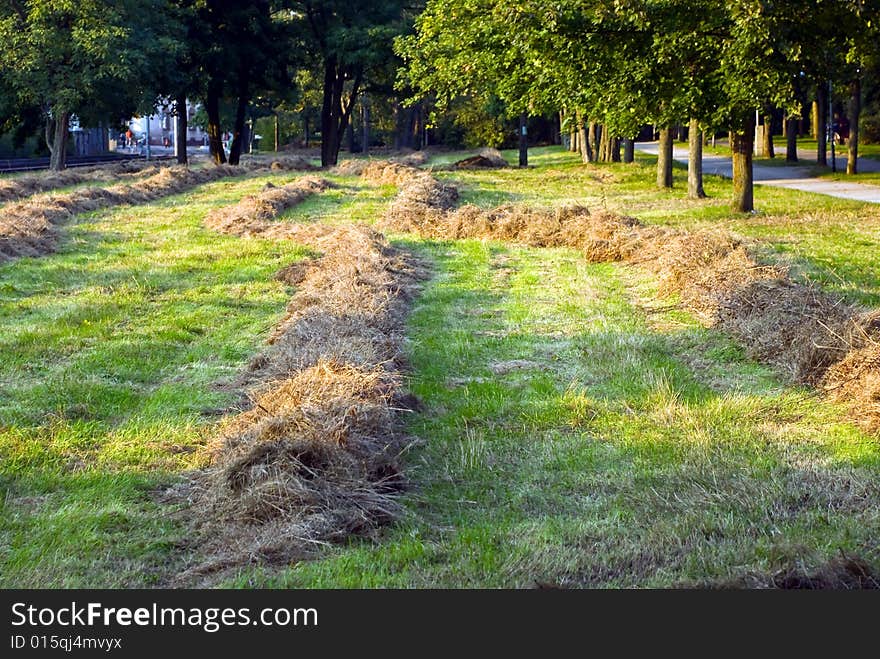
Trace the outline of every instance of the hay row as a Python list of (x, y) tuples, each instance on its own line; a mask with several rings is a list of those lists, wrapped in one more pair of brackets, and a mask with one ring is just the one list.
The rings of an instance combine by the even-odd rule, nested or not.
[(285, 169), (308, 163), (298, 158), (268, 163), (253, 162), (243, 168), (224, 166), (193, 169), (177, 166), (164, 168), (152, 175), (130, 184), (120, 184), (105, 188), (92, 187), (10, 204), (4, 207), (0, 216), (0, 262), (18, 257), (42, 255), (54, 251), (57, 245), (57, 235), (56, 226), (70, 217), (78, 214), (115, 206), (147, 203), (218, 179), (271, 169)]
[(306, 176), (278, 188), (269, 182), (259, 194), (246, 196), (239, 203), (212, 210), (206, 217), (205, 222), (208, 227), (217, 231), (238, 236), (248, 236), (271, 233), (275, 224), (271, 221), (284, 211), (297, 205), (310, 196), (336, 186), (328, 180), (311, 176)]
[(60, 188), (90, 182), (115, 182), (122, 179), (151, 176), (159, 172), (163, 165), (154, 161), (128, 161), (86, 168), (69, 169), (59, 172), (44, 172), (6, 179), (0, 177), (0, 203), (18, 200), (37, 194), (51, 191)]
[[(307, 557), (320, 545), (340, 541), (352, 535), (369, 536), (398, 514), (397, 494), (404, 484), (399, 457), (407, 442), (396, 424), (396, 412), (408, 406), (399, 389), (404, 319), (423, 273), (409, 254), (392, 248), (381, 235), (365, 227), (271, 223), (280, 208), (265, 202), (285, 188), (270, 189), (226, 214), (217, 214), (208, 226), (237, 235), (287, 237), (308, 245), (322, 254), (320, 258), (283, 269), (278, 278), (297, 286), (284, 319), (276, 328), (265, 351), (253, 360), (243, 381), (252, 386), (252, 408), (223, 420), (211, 445), (211, 465), (196, 476), (186, 493), (200, 555), (209, 557), (178, 577), (183, 584), (243, 563), (287, 563)], [(293, 197), (307, 187), (287, 191)], [(241, 219), (249, 208), (251, 220)]]
[(532, 209), (519, 206), (503, 206), (488, 210), (469, 205), (452, 210), (454, 194), (427, 173), (393, 166), (381, 171), (376, 164), (361, 175), (398, 180), (402, 188), (380, 223), (381, 229), (443, 239), (479, 238), (515, 242), (534, 247), (571, 247), (580, 250), (590, 262), (620, 261), (645, 267), (658, 278), (660, 294), (674, 295), (707, 324), (732, 334), (754, 358), (777, 367), (793, 381), (816, 386), (849, 406), (856, 421), (872, 430), (880, 429), (880, 311), (868, 311), (811, 286), (792, 281), (785, 268), (761, 263), (754, 255), (753, 244), (724, 230), (686, 231), (665, 227), (643, 225), (637, 220), (604, 212), (591, 213), (585, 208)]

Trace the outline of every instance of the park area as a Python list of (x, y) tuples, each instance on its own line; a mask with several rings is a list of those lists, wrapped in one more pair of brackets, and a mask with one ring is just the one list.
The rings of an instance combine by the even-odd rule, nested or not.
[(155, 166), (111, 172), (102, 167), (65, 179), (49, 173), (4, 177), (4, 218), (27, 218), (31, 231), (6, 230), (0, 246), (0, 465), (0, 582), (7, 587), (831, 587), (876, 587), (880, 552), (880, 347), (880, 205), (758, 185), (755, 214), (730, 210), (730, 179), (706, 175), (706, 198), (690, 200), (681, 191), (686, 169), (676, 164), (672, 190), (655, 187), (656, 157), (637, 151), (634, 163), (586, 163), (562, 146), (531, 149), (529, 168), (515, 168), (515, 150), (456, 165), (474, 152), (432, 151), (348, 160), (322, 172), (305, 156), (251, 157), (240, 168)]
[[(143, 609), (107, 595), (102, 625), (63, 630), (62, 612), (23, 596), (12, 605), (11, 649), (72, 642), (73, 635), (130, 632), (134, 649), (146, 651), (136, 612), (150, 615), (161, 644), (178, 642), (158, 613), (160, 604), (206, 604), (218, 615), (227, 590), (255, 609), (329, 621), (321, 652), (347, 636), (360, 643), (388, 622), (420, 635), (420, 625), (515, 639), (520, 627), (567, 640), (581, 605), (495, 606), (469, 589), (877, 590), (880, 581), (880, 0), (565, 0), (202, 0), (0, 1), (0, 414), (0, 592), (42, 588), (71, 601), (86, 589), (153, 589)], [(440, 602), (355, 600), (349, 617), (317, 589), (461, 589), (468, 603)], [(702, 606), (727, 627), (780, 629), (777, 611), (742, 622)], [(226, 654), (251, 639), (236, 633), (212, 637)], [(802, 629), (819, 613), (787, 610)], [(253, 633), (272, 636), (268, 619), (253, 617)], [(209, 634), (195, 605), (192, 632)], [(593, 613), (629, 621), (602, 603)], [(278, 599), (305, 589), (304, 604)], [(300, 650), (300, 636), (274, 637)]]

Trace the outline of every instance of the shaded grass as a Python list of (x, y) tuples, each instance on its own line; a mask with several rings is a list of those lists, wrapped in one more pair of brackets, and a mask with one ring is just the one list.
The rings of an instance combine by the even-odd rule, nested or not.
[(411, 319), (413, 373), (411, 387), (427, 407), (409, 426), (421, 443), (408, 457), (415, 488), (409, 498), (411, 515), (378, 544), (355, 543), (277, 574), (246, 569), (229, 585), (291, 587), (400, 587), (659, 586), (731, 579), (750, 572), (767, 573), (794, 562), (817, 563), (841, 550), (878, 560), (876, 502), (835, 492), (835, 479), (877, 490), (880, 449), (876, 442), (840, 420), (839, 411), (800, 389), (783, 387), (769, 370), (746, 360), (736, 346), (682, 314), (653, 313), (650, 326), (631, 300), (651, 295), (651, 284), (622, 266), (587, 264), (569, 250), (526, 250), (472, 241), (416, 244), (437, 262), (439, 271)]

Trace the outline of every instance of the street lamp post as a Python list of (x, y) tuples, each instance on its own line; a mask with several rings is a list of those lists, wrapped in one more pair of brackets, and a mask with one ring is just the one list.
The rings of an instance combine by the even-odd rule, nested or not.
[(145, 119), (146, 125), (146, 132), (145, 130), (146, 138), (146, 159), (150, 161), (151, 155), (150, 130), (151, 116), (147, 115)]

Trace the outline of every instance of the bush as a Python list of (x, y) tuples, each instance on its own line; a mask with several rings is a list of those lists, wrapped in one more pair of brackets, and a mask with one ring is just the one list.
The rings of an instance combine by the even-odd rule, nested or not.
[(860, 140), (866, 144), (873, 144), (880, 143), (880, 112), (875, 114), (863, 115), (860, 121)]

